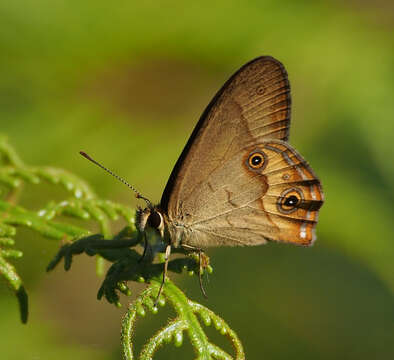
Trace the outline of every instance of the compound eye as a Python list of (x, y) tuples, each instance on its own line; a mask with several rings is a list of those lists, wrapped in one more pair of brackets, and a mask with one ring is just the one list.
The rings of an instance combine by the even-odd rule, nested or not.
[(155, 211), (152, 211), (147, 220), (148, 225), (151, 227), (158, 229), (161, 225), (162, 221), (162, 217), (160, 213)]
[(260, 169), (266, 165), (266, 157), (264, 153), (260, 152), (255, 152), (251, 154), (248, 159), (248, 165), (253, 169)]
[(278, 199), (277, 205), (280, 212), (288, 214), (294, 211), (298, 208), (301, 203), (303, 199), (303, 194), (301, 190), (297, 188), (292, 188), (286, 190), (282, 193)]

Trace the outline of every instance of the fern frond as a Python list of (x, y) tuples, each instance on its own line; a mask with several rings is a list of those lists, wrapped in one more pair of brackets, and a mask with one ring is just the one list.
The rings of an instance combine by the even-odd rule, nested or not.
[[(94, 192), (85, 181), (68, 171), (51, 167), (39, 167), (26, 165), (20, 158), (4, 136), (0, 136), (0, 274), (15, 293), (23, 310), (22, 317), (23, 322), (27, 322), (27, 295), (23, 287), (23, 283), (14, 265), (8, 260), (23, 257), (22, 252), (8, 248), (14, 246), (17, 227), (26, 227), (47, 238), (72, 242), (90, 233), (90, 228), (68, 224), (55, 219), (60, 216), (77, 218), (83, 222), (88, 220), (97, 222), (101, 232), (107, 238), (111, 237), (110, 222), (121, 217), (130, 225), (134, 225), (134, 210), (124, 205), (98, 198)], [(26, 183), (35, 185), (42, 184), (55, 184), (67, 191), (70, 197), (57, 202), (52, 201), (38, 209), (28, 209), (15, 204), (22, 194)], [(103, 275), (104, 269), (102, 257), (97, 257), (97, 272)]]

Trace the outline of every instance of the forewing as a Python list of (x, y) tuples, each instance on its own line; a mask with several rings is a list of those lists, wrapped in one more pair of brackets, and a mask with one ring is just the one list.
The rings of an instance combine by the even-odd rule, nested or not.
[[(282, 64), (271, 57), (265, 56), (256, 59), (246, 64), (233, 75), (224, 85), (215, 96), (202, 115), (172, 172), (162, 197), (160, 206), (164, 212), (168, 214), (169, 220), (187, 224), (203, 220), (210, 217), (217, 207), (216, 200), (212, 195), (206, 180), (214, 173), (217, 177), (224, 176), (226, 181), (236, 182), (234, 188), (242, 188), (246, 179), (233, 180), (239, 175), (237, 166), (225, 172), (221, 171), (223, 164), (229, 163), (246, 146), (269, 139), (287, 140), (289, 132), (290, 112), (290, 90), (286, 72)], [(259, 187), (260, 181), (251, 179), (251, 192), (246, 198), (262, 195), (262, 191)]]

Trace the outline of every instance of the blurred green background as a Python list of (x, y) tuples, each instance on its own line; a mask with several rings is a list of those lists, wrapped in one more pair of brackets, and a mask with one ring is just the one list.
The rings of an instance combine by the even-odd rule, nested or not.
[[(27, 163), (65, 168), (88, 180), (102, 197), (134, 205), (136, 201), (128, 189), (81, 158), (77, 152), (83, 149), (126, 178), (148, 197), (158, 202), (171, 170), (201, 112), (225, 80), (244, 63), (259, 55), (273, 55), (285, 64), (291, 81), (293, 100), (291, 143), (309, 160), (323, 184), (327, 201), (321, 211), (317, 242), (311, 249), (278, 244), (255, 248), (221, 248), (208, 251), (215, 270), (207, 286), (208, 300), (202, 299), (196, 278), (174, 277), (175, 281), (194, 299), (203, 303), (225, 318), (242, 339), (248, 359), (378, 359), (394, 357), (394, 234), (392, 229), (394, 182), (393, 146), (394, 92), (393, 6), (391, 1), (215, 1), (111, 1), (5, 0), (0, 2), (0, 132), (5, 133)], [(120, 320), (124, 310), (96, 300), (96, 292), (101, 281), (95, 276), (94, 260), (83, 256), (76, 258), (72, 270), (65, 274), (61, 267), (49, 275), (43, 270), (58, 248), (58, 243), (41, 238), (28, 230), (19, 230), (17, 248), (24, 251), (24, 258), (15, 262), (29, 292), (31, 316), (27, 325), (20, 325), (16, 299), (5, 286), (0, 286), (0, 347), (9, 359), (120, 359), (119, 338)], [(140, 321), (137, 334), (137, 348), (169, 316), (163, 310), (161, 315)], [(170, 344), (158, 352), (157, 359), (193, 359), (188, 344), (179, 349)], [(38, 209), (42, 200), (51, 196), (43, 186), (31, 206)], [(208, 329), (218, 342), (223, 340)]]

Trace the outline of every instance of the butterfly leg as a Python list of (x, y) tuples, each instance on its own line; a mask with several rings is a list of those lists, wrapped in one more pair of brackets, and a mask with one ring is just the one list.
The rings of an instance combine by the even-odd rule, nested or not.
[(154, 306), (157, 307), (157, 305), (158, 301), (163, 289), (167, 274), (168, 266), (169, 259), (171, 251), (171, 246), (169, 243), (166, 247), (165, 254), (165, 259), (164, 266), (163, 277), (158, 293)]
[(204, 253), (202, 249), (199, 249), (199, 253), (198, 251), (199, 257), (199, 280), (200, 288), (202, 293), (205, 298), (209, 298), (208, 297), (205, 290), (203, 286), (202, 277), (202, 256)]
[(202, 271), (203, 267), (202, 262), (202, 257), (206, 255), (205, 254), (204, 251), (200, 248), (193, 247), (189, 245), (183, 244), (182, 245), (182, 246), (185, 250), (190, 251), (197, 252), (199, 257), (199, 280), (200, 288), (202, 293), (205, 298), (208, 298), (205, 290), (203, 286), (202, 277)]
[(139, 263), (143, 261), (143, 260), (146, 256), (148, 247), (148, 243), (147, 238), (145, 233), (143, 234), (144, 242), (144, 248), (143, 253), (139, 260), (138, 261)]

